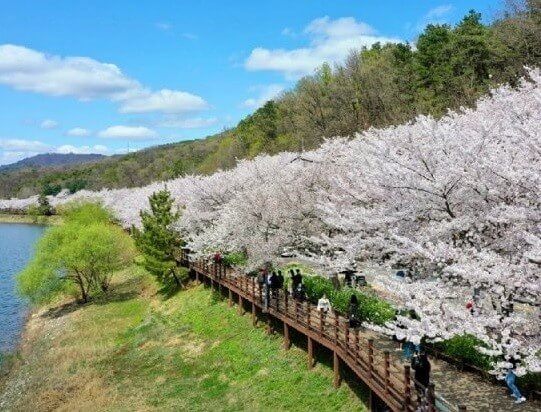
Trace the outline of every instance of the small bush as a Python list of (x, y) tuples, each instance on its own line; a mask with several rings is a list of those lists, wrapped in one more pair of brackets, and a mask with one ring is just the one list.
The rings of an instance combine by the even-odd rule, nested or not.
[(521, 390), (525, 392), (541, 391), (541, 373), (530, 373), (518, 378), (518, 385)]
[(355, 294), (359, 302), (358, 317), (361, 321), (365, 321), (376, 324), (382, 325), (394, 318), (395, 311), (391, 305), (385, 301), (374, 296), (370, 296), (356, 289), (351, 288), (347, 288), (336, 290), (329, 279), (319, 276), (305, 276), (303, 280), (306, 287), (307, 298), (315, 302), (325, 293), (330, 301), (333, 308), (339, 312), (346, 314), (349, 308), (349, 303), (352, 295)]
[(246, 264), (247, 260), (247, 259), (246, 255), (240, 252), (233, 252), (227, 254), (223, 256), (223, 260), (222, 261), (224, 265), (229, 267), (238, 266), (242, 266)]
[(464, 335), (457, 335), (450, 339), (440, 342), (434, 344), (434, 347), (438, 350), (451, 357), (466, 363), (477, 367), (487, 371), (491, 369), (491, 360), (489, 356), (480, 353), (476, 348), (483, 345), (482, 341), (471, 335), (466, 334)]

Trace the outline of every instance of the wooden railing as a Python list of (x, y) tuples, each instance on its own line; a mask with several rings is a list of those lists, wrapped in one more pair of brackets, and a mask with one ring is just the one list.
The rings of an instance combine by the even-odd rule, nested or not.
[[(392, 411), (414, 411), (418, 408), (416, 387), (409, 366), (395, 362), (388, 351), (378, 349), (372, 339), (365, 338), (359, 330), (350, 328), (346, 318), (334, 311), (325, 314), (317, 310), (315, 305), (308, 301), (302, 302), (292, 298), (285, 290), (277, 290), (266, 305), (264, 292), (254, 277), (248, 277), (222, 265), (201, 260), (192, 260), (186, 252), (182, 250), (181, 257), (182, 263), (192, 270), (198, 281), (203, 276), (207, 278), (210, 284), (223, 292), (227, 291), (230, 306), (233, 302), (233, 294), (237, 295), (239, 312), (243, 314), (245, 302), (250, 303), (253, 323), (257, 323), (257, 310), (267, 313), (268, 331), (272, 331), (272, 321), (271, 316), (282, 321), (284, 329), (284, 346), (287, 350), (291, 346), (289, 328), (293, 328), (306, 336), (308, 340), (308, 364), (310, 368), (314, 365), (313, 350), (314, 342), (326, 347), (333, 352), (334, 380), (335, 387), (341, 384), (340, 362), (345, 363)], [(433, 383), (427, 388), (423, 388), (426, 394), (426, 401), (424, 411), (466, 411), (466, 407), (452, 405), (437, 395)]]

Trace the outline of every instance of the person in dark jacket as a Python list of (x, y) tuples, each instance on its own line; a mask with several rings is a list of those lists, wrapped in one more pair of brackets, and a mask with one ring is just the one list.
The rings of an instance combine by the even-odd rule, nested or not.
[(297, 286), (295, 298), (299, 300), (300, 302), (304, 302), (306, 299), (306, 289), (304, 284), (302, 283), (301, 283)]
[(411, 364), (411, 368), (415, 371), (414, 376), (415, 382), (415, 386), (419, 399), (421, 399), (424, 397), (425, 391), (430, 381), (430, 377), (431, 365), (428, 359), (428, 357), (425, 351), (421, 349), (421, 352), (415, 352), (412, 358)]
[(277, 281), (278, 279), (278, 288), (281, 289), (283, 288), (284, 284), (284, 277), (281, 271), (282, 270), (278, 270)]
[(272, 271), (269, 277), (268, 284), (269, 282), (270, 291), (271, 295), (273, 298), (277, 296), (278, 282), (279, 282), (278, 277), (275, 271)]
[(292, 284), (292, 293), (295, 298), (296, 296), (299, 286), (302, 282), (302, 276), (299, 269), (298, 268), (296, 274), (292, 268), (290, 271), (291, 275), (292, 274), (291, 278)]
[(354, 328), (358, 327), (360, 322), (359, 323), (358, 314), (359, 304), (357, 296), (353, 293), (350, 298), (350, 304), (349, 302), (348, 312), (349, 326), (350, 328)]

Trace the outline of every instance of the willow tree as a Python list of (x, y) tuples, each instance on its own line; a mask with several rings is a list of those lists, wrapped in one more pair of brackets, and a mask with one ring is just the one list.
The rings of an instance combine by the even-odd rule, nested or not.
[(61, 291), (77, 290), (81, 301), (88, 302), (94, 293), (106, 293), (109, 289), (110, 283), (114, 272), (121, 269), (131, 262), (134, 254), (133, 242), (122, 229), (110, 221), (110, 215), (98, 204), (78, 204), (67, 209), (63, 224), (48, 229), (38, 243), (34, 258), (18, 277), (19, 292), (33, 302), (45, 302)]

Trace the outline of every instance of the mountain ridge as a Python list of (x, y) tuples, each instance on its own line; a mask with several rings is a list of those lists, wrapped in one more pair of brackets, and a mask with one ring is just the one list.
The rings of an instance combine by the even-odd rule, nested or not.
[(44, 153), (25, 158), (13, 163), (5, 165), (0, 165), (0, 172), (20, 170), (26, 168), (49, 168), (67, 166), (77, 165), (96, 161), (108, 157), (104, 155), (95, 153), (87, 154), (65, 153)]

